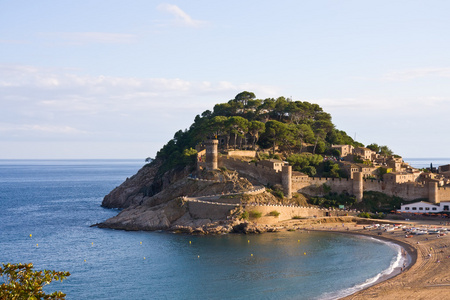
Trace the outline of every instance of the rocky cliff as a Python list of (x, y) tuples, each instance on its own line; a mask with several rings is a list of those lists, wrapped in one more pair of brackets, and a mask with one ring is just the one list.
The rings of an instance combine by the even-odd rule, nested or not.
[[(106, 196), (103, 201), (102, 206), (110, 208), (124, 208), (117, 216), (95, 225), (102, 228), (108, 228), (128, 230), (169, 230), (185, 232), (207, 232), (212, 233), (230, 232), (233, 228), (231, 215), (239, 210), (238, 204), (243, 196), (245, 201), (253, 201), (253, 196), (243, 194), (256, 189), (248, 180), (240, 177), (238, 173), (230, 171), (205, 171), (200, 175), (205, 179), (200, 180), (189, 177), (186, 170), (171, 171), (159, 176), (157, 163), (144, 166), (136, 175), (128, 179)], [(268, 201), (274, 201), (273, 196), (268, 194)], [(258, 195), (258, 200), (263, 196)]]

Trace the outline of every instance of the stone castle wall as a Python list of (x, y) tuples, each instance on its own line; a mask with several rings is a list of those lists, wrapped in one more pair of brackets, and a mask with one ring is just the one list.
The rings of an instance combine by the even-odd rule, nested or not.
[[(318, 217), (333, 216), (344, 216), (351, 215), (353, 216), (357, 214), (357, 212), (352, 212), (335, 209), (324, 209), (313, 207), (284, 206), (282, 205), (246, 205), (245, 210), (250, 212), (253, 211), (262, 212), (262, 217), (258, 219), (258, 223), (265, 224), (274, 224), (280, 221), (289, 220), (295, 217), (306, 218)], [(277, 217), (268, 215), (273, 211), (280, 213)]]
[(415, 183), (401, 183), (403, 184), (387, 183), (382, 181), (370, 180), (365, 180), (363, 184), (364, 188), (364, 191), (374, 191), (384, 193), (388, 195), (401, 197), (406, 200), (413, 200), (423, 198), (429, 198), (429, 190), (428, 186)]
[(298, 192), (314, 196), (320, 196), (326, 194), (322, 187), (325, 184), (330, 187), (333, 192), (342, 193), (348, 192), (346, 193), (353, 194), (353, 180), (346, 179), (340, 178), (325, 178), (309, 177), (308, 180), (304, 180), (298, 181), (293, 180), (292, 185), (292, 190)]
[[(326, 192), (323, 188), (324, 183), (331, 188), (331, 192), (342, 193), (348, 193), (356, 196), (359, 202), (361, 201), (363, 191), (374, 191), (393, 196), (397, 196), (410, 201), (417, 199), (429, 199), (430, 202), (450, 201), (450, 188), (439, 188), (428, 185), (424, 185), (416, 183), (404, 183), (400, 184), (383, 182), (374, 180), (363, 180), (359, 177), (355, 179), (315, 178), (300, 176), (292, 176), (292, 171), (288, 173), (286, 167), (284, 173), (269, 168), (257, 163), (251, 163), (230, 157), (217, 155), (217, 140), (206, 142), (206, 168), (210, 169), (214, 169), (218, 167), (225, 167), (232, 170), (235, 170), (242, 174), (256, 179), (261, 183), (265, 185), (270, 185), (281, 184), (288, 198), (291, 192), (298, 192), (314, 196), (321, 196)], [(198, 166), (205, 163), (199, 162)]]
[(231, 210), (235, 208), (234, 206), (224, 205), (223, 206), (212, 203), (210, 204), (206, 202), (189, 202), (189, 212), (191, 216), (196, 219), (203, 219), (222, 220), (226, 220), (229, 215)]
[(439, 187), (438, 190), (438, 198), (440, 202), (449, 201), (450, 201), (450, 188), (448, 187)]
[(272, 184), (282, 184), (282, 172), (278, 172), (270, 168), (261, 165), (256, 163), (251, 163), (242, 161), (238, 159), (226, 157), (227, 156), (219, 156), (218, 163), (218, 167), (225, 167), (228, 169), (235, 170), (243, 174), (254, 178), (259, 180), (263, 185)]

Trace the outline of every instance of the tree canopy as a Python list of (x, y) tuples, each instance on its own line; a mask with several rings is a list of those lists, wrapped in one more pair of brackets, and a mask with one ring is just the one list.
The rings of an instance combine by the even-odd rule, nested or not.
[(343, 131), (336, 129), (329, 113), (324, 112), (320, 106), (306, 101), (295, 101), (284, 97), (261, 99), (257, 99), (254, 93), (247, 91), (243, 91), (227, 102), (215, 104), (212, 111), (208, 109), (195, 117), (192, 125), (187, 129), (176, 132), (174, 136), (157, 154), (155, 160), (164, 161), (160, 171), (165, 171), (171, 168), (185, 167), (187, 163), (192, 161), (193, 151), (185, 149), (195, 149), (196, 145), (207, 139), (220, 139), (220, 148), (242, 148), (246, 149), (271, 148), (273, 152), (283, 152), (287, 156), (305, 151), (308, 146), (308, 152), (322, 154), (331, 151), (331, 144), (347, 144), (355, 146), (362, 146)]

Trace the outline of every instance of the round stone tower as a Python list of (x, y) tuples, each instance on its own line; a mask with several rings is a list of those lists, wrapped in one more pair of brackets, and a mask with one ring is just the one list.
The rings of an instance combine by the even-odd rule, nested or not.
[(357, 200), (357, 202), (361, 202), (363, 198), (363, 174), (360, 172), (355, 172), (353, 175), (353, 193)]
[(204, 142), (206, 147), (206, 169), (209, 170), (213, 170), (218, 169), (218, 140), (214, 139), (215, 140), (208, 140)]
[(286, 165), (282, 167), (282, 182), (283, 192), (286, 198), (291, 199), (292, 197), (292, 166), (288, 165)]

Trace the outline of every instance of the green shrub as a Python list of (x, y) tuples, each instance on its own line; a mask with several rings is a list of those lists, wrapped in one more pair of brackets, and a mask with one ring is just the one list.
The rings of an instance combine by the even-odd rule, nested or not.
[(240, 218), (244, 220), (248, 220), (249, 218), (249, 213), (248, 211), (244, 211), (240, 216)]
[(251, 218), (256, 219), (260, 218), (262, 215), (262, 213), (258, 211), (254, 210), (251, 210), (249, 214)]
[(278, 217), (280, 214), (281, 213), (275, 210), (273, 211), (272, 211), (267, 215), (271, 216)]
[(280, 199), (283, 199), (284, 197), (284, 193), (282, 191), (278, 190), (273, 190), (272, 193), (274, 196)]
[(307, 219), (305, 217), (301, 217), (301, 216), (296, 215), (291, 218), (293, 219)]
[(371, 215), (367, 212), (362, 212), (357, 215), (357, 216), (361, 218), (371, 218)]

